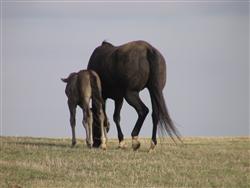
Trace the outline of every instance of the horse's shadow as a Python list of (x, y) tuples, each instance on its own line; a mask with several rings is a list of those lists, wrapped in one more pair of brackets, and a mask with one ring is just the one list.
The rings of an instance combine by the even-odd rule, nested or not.
[[(28, 141), (12, 141), (4, 142), (11, 145), (18, 145), (26, 147), (42, 147), (67, 149), (78, 149), (82, 147), (84, 148), (82, 149), (87, 149), (87, 147), (84, 143), (80, 141), (80, 143), (78, 140), (78, 144), (73, 147), (72, 147), (70, 143), (63, 142), (61, 143), (57, 143), (46, 141), (30, 141), (26, 140)], [(89, 151), (101, 151), (108, 152), (106, 151), (119, 152), (128, 152), (132, 151), (132, 148), (129, 146), (128, 146), (124, 149), (118, 148), (116, 145), (115, 147), (112, 143), (112, 146), (108, 147), (107, 150), (102, 150), (102, 149), (98, 147), (99, 148), (92, 147), (94, 148), (89, 149)], [(133, 151), (135, 154), (138, 153), (148, 153), (148, 148), (142, 148), (136, 151)]]
[(45, 147), (53, 147), (64, 148), (68, 148), (70, 147), (69, 144), (63, 143), (56, 143), (44, 142), (40, 142), (24, 141), (16, 141), (14, 142), (8, 142), (8, 144), (19, 145), (26, 146), (30, 146)]

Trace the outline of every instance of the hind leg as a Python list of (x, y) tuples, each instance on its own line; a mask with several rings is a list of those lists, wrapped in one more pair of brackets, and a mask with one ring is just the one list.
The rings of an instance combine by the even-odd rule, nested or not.
[(159, 119), (156, 111), (153, 110), (152, 114), (153, 128), (152, 134), (152, 138), (149, 150), (149, 152), (152, 152), (155, 148), (155, 147), (157, 144), (157, 140), (156, 136), (157, 132), (157, 126)]
[(68, 105), (70, 113), (70, 123), (72, 131), (72, 147), (75, 146), (76, 142), (75, 131), (76, 120), (75, 119), (76, 109), (76, 105), (73, 103), (69, 101), (68, 100)]
[[(152, 120), (153, 126), (152, 135), (151, 144), (149, 150), (149, 152), (153, 151), (155, 147), (157, 144), (157, 127), (159, 120), (159, 113), (157, 109), (158, 109), (158, 108), (157, 104), (155, 100), (151, 100), (152, 106)], [(151, 91), (150, 93), (149, 91), (151, 99), (153, 98)]]
[(83, 126), (85, 127), (86, 133), (86, 143), (89, 148), (91, 148), (93, 144), (93, 127), (92, 129), (93, 121), (93, 117), (92, 112), (89, 106), (90, 97), (89, 99), (89, 97), (85, 97), (84, 99), (83, 106), (83, 112), (84, 116), (83, 121)]
[(86, 119), (82, 121), (84, 121), (84, 124), (83, 122), (86, 132), (86, 143), (89, 148), (91, 148), (93, 144), (93, 134), (92, 130), (93, 118), (91, 110), (88, 108), (84, 109), (86, 110), (85, 116), (87, 117), (83, 119)]
[(132, 146), (134, 150), (136, 150), (140, 147), (140, 143), (138, 140), (138, 136), (141, 129), (143, 123), (149, 111), (149, 110), (146, 106), (141, 100), (139, 96), (139, 93), (134, 91), (127, 91), (126, 95), (125, 96), (126, 101), (135, 109), (138, 115), (138, 118), (133, 130), (131, 134), (132, 138)]
[(101, 148), (105, 150), (107, 147), (107, 139), (106, 130), (104, 126), (104, 114), (102, 109), (99, 109), (99, 113), (98, 114), (99, 120), (101, 127)]
[(124, 149), (122, 148), (126, 148), (126, 145), (124, 141), (124, 137), (120, 126), (120, 113), (123, 103), (123, 98), (118, 98), (120, 99), (116, 99), (115, 102), (115, 108), (113, 116), (113, 119), (116, 125), (118, 136), (119, 142), (119, 146), (117, 147)]
[(106, 131), (106, 135), (108, 131), (109, 133), (110, 126), (106, 112), (106, 99), (104, 99), (103, 106), (104, 120), (104, 126), (106, 130), (105, 133)]
[(88, 122), (89, 136), (88, 144), (89, 142), (90, 149), (92, 147), (93, 143), (93, 126), (92, 128), (93, 124), (93, 116), (91, 111), (89, 107), (88, 106), (87, 113), (88, 121), (87, 119)]

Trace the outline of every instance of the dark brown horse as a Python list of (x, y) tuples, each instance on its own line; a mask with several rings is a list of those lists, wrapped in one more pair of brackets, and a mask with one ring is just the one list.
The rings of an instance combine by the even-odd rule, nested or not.
[[(101, 85), (99, 76), (95, 72), (91, 70), (82, 70), (77, 73), (72, 73), (66, 78), (61, 80), (67, 83), (66, 87), (65, 92), (68, 98), (68, 105), (70, 113), (70, 122), (72, 130), (72, 146), (76, 145), (75, 130), (75, 126), (76, 122), (75, 120), (76, 108), (78, 104), (83, 110), (83, 119), (82, 123), (85, 128), (86, 132), (86, 140), (87, 146), (92, 147), (93, 145), (93, 129), (96, 133), (98, 130), (101, 134), (98, 135), (101, 141), (99, 144), (101, 144), (101, 148), (106, 149), (106, 130), (104, 127), (104, 123), (106, 115), (103, 109), (103, 101), (101, 91)], [(92, 111), (89, 105), (92, 98), (92, 107), (94, 114), (95, 126), (99, 126), (97, 130), (93, 125), (93, 118)]]
[(162, 92), (166, 82), (166, 64), (164, 58), (158, 50), (145, 41), (138, 41), (130, 42), (120, 46), (115, 46), (105, 41), (95, 49), (90, 58), (88, 65), (88, 69), (96, 71), (100, 77), (102, 86), (102, 95), (105, 102), (108, 97), (115, 101), (115, 108), (113, 118), (117, 128), (120, 147), (124, 147), (124, 137), (120, 125), (120, 110), (121, 110), (124, 98), (136, 111), (138, 115), (137, 121), (131, 134), (132, 138), (132, 146), (134, 150), (138, 149), (140, 147), (140, 143), (138, 140), (138, 136), (144, 121), (149, 111), (149, 110), (139, 97), (139, 92), (145, 88), (149, 89), (152, 105), (152, 116), (153, 124), (152, 139), (150, 149), (150, 151), (154, 149), (157, 143), (156, 133), (157, 135), (157, 125), (162, 131), (166, 131), (172, 138), (176, 137), (180, 139), (178, 132), (173, 123), (170, 117), (165, 103), (163, 94)]

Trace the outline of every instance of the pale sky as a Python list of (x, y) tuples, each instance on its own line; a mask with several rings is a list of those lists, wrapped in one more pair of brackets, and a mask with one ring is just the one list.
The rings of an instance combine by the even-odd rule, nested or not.
[[(88, 2), (78, 1), (72, 2), (52, 1), (11, 1), (2, 1), (1, 12), (2, 17), (1, 40), (2, 49), (1, 76), (1, 109), (1, 136), (62, 137), (71, 137), (67, 99), (64, 93), (65, 84), (60, 81), (60, 77), (66, 77), (71, 72), (86, 69), (89, 58), (93, 51), (104, 39), (116, 45), (120, 45), (133, 40), (144, 40), (149, 42), (161, 52), (167, 61), (167, 83), (164, 90), (165, 99), (171, 116), (183, 136), (236, 136), (249, 135), (249, 1), (228, 1), (212, 2), (206, 1), (149, 2), (121, 2), (117, 3), (111, 2)], [(125, 137), (129, 137), (136, 121), (137, 117), (136, 111), (125, 102), (121, 114), (121, 126)], [(141, 92), (141, 96), (146, 105), (150, 108), (150, 112), (143, 125), (140, 136), (151, 137), (152, 127), (150, 98), (147, 90)], [(107, 104), (107, 111), (111, 126), (109, 137), (117, 137), (116, 128), (112, 118), (114, 108), (113, 101), (109, 100)], [(85, 137), (85, 132), (81, 124), (82, 118), (82, 111), (78, 108), (76, 133), (78, 138)]]

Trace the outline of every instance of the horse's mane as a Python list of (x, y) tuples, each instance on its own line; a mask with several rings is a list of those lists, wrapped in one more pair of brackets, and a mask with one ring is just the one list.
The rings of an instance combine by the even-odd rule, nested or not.
[(106, 45), (113, 46), (113, 45), (105, 40), (102, 42), (102, 45)]

